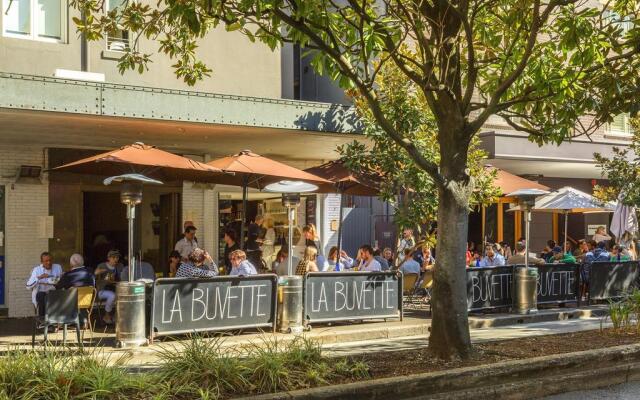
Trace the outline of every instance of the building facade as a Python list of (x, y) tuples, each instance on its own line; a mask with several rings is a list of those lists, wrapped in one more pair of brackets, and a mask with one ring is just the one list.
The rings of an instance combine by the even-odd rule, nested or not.
[[(149, 71), (118, 73), (117, 62), (127, 47), (133, 45), (127, 31), (87, 44), (76, 32), (72, 18), (81, 15), (61, 0), (34, 1), (26, 0), (1, 0), (0, 37), (0, 313), (14, 317), (31, 316), (34, 311), (25, 283), (33, 266), (38, 264), (40, 252), (51, 251), (55, 261), (68, 268), (68, 257), (75, 252), (84, 254), (88, 263), (97, 264), (102, 250), (113, 245), (122, 249), (124, 209), (119, 203), (118, 188), (104, 186), (98, 177), (49, 172), (55, 166), (134, 142), (144, 142), (203, 162), (247, 149), (303, 169), (336, 158), (335, 147), (360, 136), (356, 119), (350, 106), (315, 102), (318, 98), (294, 95), (293, 54), (287, 48), (274, 51), (252, 43), (240, 34), (217, 29), (200, 42), (199, 55), (212, 71), (212, 76), (190, 88), (174, 75), (169, 58), (155, 54)], [(145, 188), (135, 243), (141, 255), (161, 271), (185, 220), (195, 222), (199, 243), (217, 258), (226, 221), (239, 213), (240, 188), (184, 182), (167, 182), (160, 188)], [(336, 233), (320, 219), (335, 213), (325, 200), (333, 196), (308, 196), (298, 213), (298, 226), (315, 221), (326, 244)], [(277, 196), (251, 192), (249, 216), (267, 211), (280, 218)], [(155, 53), (158, 44), (141, 38), (139, 45), (142, 52)]]

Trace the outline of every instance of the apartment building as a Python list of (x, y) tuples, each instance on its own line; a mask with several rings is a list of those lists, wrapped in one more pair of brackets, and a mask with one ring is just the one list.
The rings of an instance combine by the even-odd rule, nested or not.
[[(88, 262), (95, 264), (104, 248), (116, 245), (122, 248), (124, 209), (119, 203), (117, 187), (104, 186), (99, 177), (47, 172), (55, 166), (127, 144), (141, 142), (205, 161), (247, 149), (304, 169), (335, 158), (335, 147), (358, 137), (358, 128), (350, 106), (316, 102), (321, 96), (302, 95), (294, 71), (300, 71), (299, 53), (290, 48), (275, 51), (252, 43), (240, 34), (219, 29), (200, 42), (200, 57), (213, 71), (211, 77), (190, 88), (174, 75), (169, 58), (156, 54), (144, 75), (130, 70), (120, 75), (116, 62), (134, 39), (125, 31), (96, 42), (84, 42), (76, 31), (72, 19), (81, 15), (61, 0), (12, 0), (0, 0), (3, 13), (0, 19), (0, 313), (14, 317), (34, 315), (29, 293), (25, 288), (26, 279), (42, 251), (50, 251), (57, 262), (68, 268), (68, 257), (75, 252), (83, 253)], [(185, 220), (192, 220), (198, 228), (198, 241), (217, 258), (224, 226), (240, 216), (240, 188), (167, 181), (164, 186), (145, 189), (136, 242), (141, 255), (161, 270)], [(335, 234), (327, 220), (338, 215), (330, 196), (307, 197), (297, 216), (297, 223), (315, 222), (320, 228), (327, 244)], [(248, 213), (270, 212), (281, 219), (278, 196), (251, 192)], [(143, 52), (155, 53), (157, 43), (142, 39), (137, 44)], [(119, 3), (107, 0), (107, 9)]]

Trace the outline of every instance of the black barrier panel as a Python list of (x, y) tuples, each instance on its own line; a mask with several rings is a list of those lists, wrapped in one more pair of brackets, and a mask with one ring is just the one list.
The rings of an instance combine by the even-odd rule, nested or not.
[(576, 302), (579, 291), (579, 264), (543, 264), (534, 266), (538, 269), (537, 298), (537, 303), (541, 304), (571, 302)]
[(275, 328), (276, 316), (277, 275), (270, 274), (243, 277), (231, 276), (223, 276), (212, 278), (164, 278), (156, 280), (154, 285), (151, 330), (151, 337), (161, 335), (270, 326)]
[(630, 261), (626, 262), (595, 262), (590, 264), (586, 264), (582, 267), (588, 269), (589, 281), (589, 300), (599, 300), (619, 297), (624, 293), (629, 291), (635, 287), (638, 287), (638, 281), (640, 274), (639, 266), (637, 261)]
[(511, 291), (513, 275), (513, 266), (498, 266), (496, 267), (473, 267), (467, 269), (467, 296), (468, 310), (473, 311), (503, 307), (508, 307), (512, 305), (512, 300)]
[(319, 272), (319, 273), (306, 273), (304, 285), (304, 312), (305, 320), (310, 323), (357, 319), (402, 318), (402, 279), (400, 273), (392, 272)]

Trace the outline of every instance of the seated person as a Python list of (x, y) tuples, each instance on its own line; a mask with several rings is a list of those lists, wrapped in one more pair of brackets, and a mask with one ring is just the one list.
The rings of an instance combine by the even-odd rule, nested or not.
[(557, 264), (564, 263), (571, 264), (575, 264), (576, 260), (574, 256), (570, 253), (564, 252), (560, 246), (557, 246), (552, 249), (553, 256), (549, 259), (550, 263)]
[(610, 257), (610, 261), (614, 262), (618, 262), (631, 261), (631, 257), (628, 252), (628, 251), (624, 245), (620, 244), (616, 244), (612, 249), (611, 255)]
[(556, 246), (556, 242), (553, 240), (549, 240), (548, 239), (547, 244), (543, 250), (540, 254), (540, 258), (544, 259), (545, 261), (549, 261), (549, 260), (553, 255), (552, 249)]
[(317, 251), (316, 247), (312, 245), (308, 245), (305, 249), (303, 259), (297, 264), (295, 274), (297, 275), (304, 276), (308, 272), (319, 272), (318, 267), (316, 263), (317, 259)]
[(577, 246), (576, 250), (574, 250), (573, 254), (576, 259), (577, 262), (583, 262), (586, 255), (589, 250), (589, 246), (586, 240), (584, 239), (580, 239), (577, 244)]
[(54, 264), (51, 254), (47, 252), (43, 252), (40, 257), (41, 264), (34, 267), (26, 284), (26, 287), (32, 291), (32, 301), (37, 311), (39, 316), (44, 316), (44, 307), (47, 292), (55, 289), (55, 285), (62, 275), (62, 267), (58, 264)]
[(348, 256), (346, 252), (343, 250), (340, 251), (340, 259), (339, 264), (337, 260), (338, 250), (337, 246), (332, 246), (328, 254), (328, 258), (327, 263), (328, 263), (328, 267), (326, 271), (343, 271), (348, 269), (353, 266), (354, 260)]
[(235, 276), (239, 276), (258, 275), (255, 266), (250, 263), (247, 259), (246, 253), (241, 250), (235, 250), (229, 254), (231, 260), (232, 268), (229, 275)]
[(381, 266), (379, 262), (374, 258), (373, 253), (373, 249), (370, 245), (366, 244), (359, 248), (360, 259), (360, 263), (358, 267), (358, 271), (377, 272), (381, 271)]
[(424, 244), (422, 248), (422, 260), (421, 271), (424, 272), (428, 270), (432, 270), (435, 264), (435, 259), (432, 255), (430, 246), (428, 244)]
[[(218, 270), (210, 256), (204, 249), (196, 248), (191, 251), (188, 257), (188, 261), (181, 263), (176, 273), (176, 277), (214, 277), (218, 275)], [(213, 267), (209, 266), (213, 263)]]
[[(288, 249), (282, 247), (278, 252), (275, 259), (272, 264), (272, 271), (276, 273), (279, 276), (285, 276), (289, 275), (288, 268)], [(295, 269), (299, 262), (299, 258), (293, 257), (292, 262), (292, 275), (295, 271)]]
[(496, 252), (495, 247), (491, 244), (487, 244), (485, 251), (485, 257), (481, 260), (480, 265), (481, 267), (500, 266), (505, 265), (505, 260), (503, 256)]
[(79, 254), (73, 254), (70, 258), (71, 269), (63, 274), (59, 282), (55, 285), (56, 289), (68, 289), (72, 287), (91, 287), (95, 286), (95, 277), (89, 268), (85, 267), (83, 257)]
[(100, 264), (95, 268), (96, 284), (98, 291), (98, 299), (104, 302), (105, 310), (105, 314), (103, 318), (103, 322), (108, 325), (113, 324), (113, 316), (112, 314), (116, 299), (115, 290), (115, 283), (121, 280), (120, 276), (124, 267), (119, 261), (120, 257), (120, 252), (117, 250), (110, 250), (107, 255), (107, 261)]
[(169, 256), (169, 271), (168, 276), (170, 277), (174, 277), (181, 262), (181, 256), (179, 252), (175, 250), (174, 249)]
[(600, 262), (610, 262), (610, 253), (606, 249), (606, 242), (602, 241), (596, 245), (596, 248), (591, 252), (588, 252), (585, 256), (585, 263)]
[(404, 250), (404, 255), (403, 260), (398, 269), (400, 271), (405, 275), (408, 274), (415, 274), (419, 275), (421, 271), (421, 266), (411, 255), (413, 251), (409, 247)]
[[(134, 281), (141, 280), (154, 282), (156, 278), (155, 271), (152, 265), (142, 259), (141, 261), (135, 263)], [(129, 281), (129, 266), (123, 268), (121, 275), (121, 281)]]
[(383, 271), (388, 271), (390, 268), (388, 261), (382, 256), (382, 252), (379, 248), (375, 248), (373, 254), (375, 259), (380, 263), (382, 272)]
[[(525, 256), (526, 246), (524, 241), (520, 241), (515, 244), (516, 253), (510, 257), (507, 261), (507, 265), (525, 265)], [(529, 253), (528, 260), (529, 264), (544, 264), (545, 262), (543, 259), (536, 257)]]

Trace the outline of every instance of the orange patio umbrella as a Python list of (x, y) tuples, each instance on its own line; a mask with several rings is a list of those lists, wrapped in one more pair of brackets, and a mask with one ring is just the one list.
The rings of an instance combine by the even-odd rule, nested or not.
[(138, 142), (133, 144), (124, 146), (118, 149), (83, 159), (54, 168), (53, 171), (68, 172), (108, 176), (112, 176), (133, 173), (142, 174), (163, 181), (188, 181), (212, 183), (216, 183), (218, 178), (225, 175), (221, 169), (213, 166), (171, 153), (143, 143)]
[(243, 190), (243, 217), (241, 223), (240, 242), (242, 247), (244, 240), (244, 234), (247, 204), (248, 188), (264, 189), (266, 185), (281, 180), (302, 181), (316, 185), (327, 184), (331, 184), (331, 182), (325, 179), (304, 171), (279, 162), (257, 154), (249, 150), (244, 150), (236, 154), (211, 161), (206, 164), (235, 174), (232, 176), (218, 176), (215, 183), (241, 186)]
[(497, 171), (497, 176), (493, 183), (496, 187), (500, 188), (505, 195), (522, 189), (535, 189), (549, 191), (550, 188), (531, 180), (526, 179), (490, 165), (484, 166), (488, 169)]
[(373, 176), (366, 176), (361, 174), (357, 174), (348, 169), (343, 160), (335, 160), (315, 167), (304, 169), (307, 172), (331, 181), (331, 184), (320, 184), (318, 192), (329, 193), (339, 192), (343, 194), (365, 196), (375, 196), (379, 193), (378, 186), (379, 179)]

